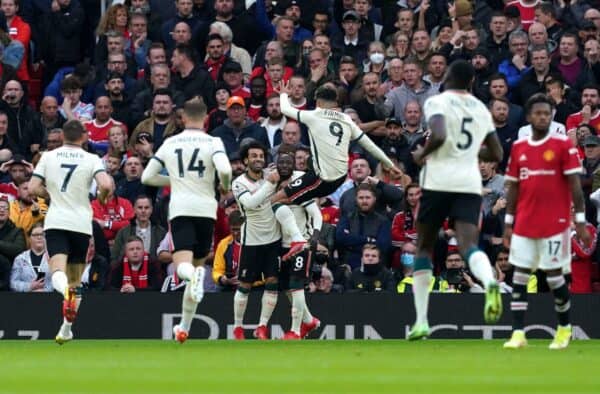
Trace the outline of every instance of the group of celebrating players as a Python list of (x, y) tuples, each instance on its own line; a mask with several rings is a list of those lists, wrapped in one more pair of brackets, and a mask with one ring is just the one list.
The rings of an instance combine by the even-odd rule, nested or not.
[[(245, 219), (242, 229), (238, 287), (234, 296), (234, 338), (245, 339), (243, 320), (252, 283), (262, 276), (265, 280), (259, 323), (253, 334), (258, 339), (268, 339), (268, 322), (277, 303), (280, 288), (285, 290), (291, 302), (291, 327), (283, 339), (301, 339), (319, 326), (320, 320), (312, 316), (306, 304), (304, 289), (309, 270), (311, 250), (315, 247), (322, 221), (317, 199), (333, 193), (346, 179), (349, 145), (354, 140), (393, 173), (400, 173), (393, 163), (348, 116), (340, 111), (336, 91), (325, 86), (316, 90), (316, 110), (298, 110), (291, 106), (288, 99), (289, 87), (283, 82), (279, 87), (282, 113), (308, 126), (313, 167), (305, 173), (295, 171), (291, 153), (280, 152), (274, 167), (266, 167), (267, 149), (255, 140), (243, 143), (240, 154), (247, 168), (245, 173), (232, 181), (231, 168), (221, 140), (206, 133), (203, 128), (207, 106), (199, 99), (188, 101), (183, 108), (184, 132), (166, 139), (144, 171), (141, 182), (156, 187), (170, 186), (169, 220), (173, 243), (173, 259), (178, 277), (186, 282), (182, 303), (182, 319), (173, 329), (175, 339), (182, 344), (188, 338), (194, 314), (204, 295), (204, 261), (210, 249), (217, 208), (215, 184), (221, 193), (232, 191)], [(502, 150), (490, 114), (485, 106), (469, 93), (474, 76), (472, 65), (457, 60), (449, 68), (444, 84), (444, 92), (428, 100), (424, 107), (430, 135), (425, 145), (412, 153), (415, 161), (422, 166), (420, 180), (423, 191), (417, 222), (418, 240), (414, 266), (414, 297), (416, 321), (408, 335), (409, 340), (425, 338), (430, 334), (427, 315), (433, 249), (439, 228), (448, 217), (453, 221), (460, 251), (472, 272), (486, 288), (484, 318), (487, 323), (497, 322), (502, 313), (502, 298), (488, 258), (477, 246), (482, 183), (478, 165), (479, 158), (501, 160)], [(527, 300), (526, 286), (530, 275), (538, 268), (546, 271), (548, 283), (553, 292), (559, 325), (550, 349), (567, 348), (571, 336), (569, 292), (561, 269), (570, 262), (569, 228), (573, 201), (577, 234), (585, 243), (590, 241), (585, 228), (584, 201), (578, 177), (581, 167), (577, 152), (566, 137), (548, 134), (554, 104), (545, 95), (534, 95), (527, 103), (526, 112), (533, 131), (531, 138), (514, 143), (506, 176), (508, 186), (505, 241), (511, 245), (510, 262), (516, 267), (511, 305), (514, 331), (504, 348), (519, 348), (527, 345), (523, 329)], [(92, 233), (92, 212), (87, 194), (93, 181), (98, 184), (98, 199), (103, 200), (115, 186), (100, 159), (82, 149), (85, 130), (78, 121), (68, 121), (64, 127), (65, 146), (43, 155), (33, 174), (29, 189), (36, 194), (49, 193), (51, 200), (45, 225), (53, 288), (63, 295), (63, 323), (55, 339), (60, 344), (73, 339), (71, 327), (81, 303), (81, 292), (73, 285), (79, 282), (89, 238)]]

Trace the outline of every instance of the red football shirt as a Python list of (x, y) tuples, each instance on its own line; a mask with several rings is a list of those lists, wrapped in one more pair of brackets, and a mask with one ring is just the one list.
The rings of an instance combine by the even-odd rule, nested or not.
[[(572, 114), (567, 118), (566, 123), (566, 130), (568, 131), (576, 128), (583, 122), (583, 117), (581, 111), (576, 113)], [(600, 111), (597, 111), (595, 115), (590, 118), (589, 124), (596, 129), (596, 133), (600, 135)]]
[(571, 192), (568, 182), (568, 175), (583, 172), (577, 150), (566, 136), (550, 135), (539, 142), (526, 139), (518, 141), (513, 144), (506, 174), (505, 179), (520, 183), (515, 216), (514, 233), (521, 236), (532, 238), (543, 238), (552, 236), (560, 233), (569, 227), (570, 223)]
[(505, 7), (511, 6), (515, 6), (519, 9), (521, 18), (521, 22), (522, 28), (526, 31), (528, 31), (529, 27), (534, 23), (535, 19), (535, 7), (542, 1), (536, 1), (532, 4), (524, 4), (522, 0), (516, 0), (508, 3)]

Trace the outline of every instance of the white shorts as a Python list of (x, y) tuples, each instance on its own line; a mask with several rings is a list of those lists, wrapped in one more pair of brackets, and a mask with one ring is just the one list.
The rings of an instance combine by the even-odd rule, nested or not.
[(509, 258), (509, 262), (514, 266), (534, 271), (538, 269), (545, 270), (563, 269), (571, 264), (571, 248), (570, 229), (567, 228), (565, 231), (553, 236), (544, 238), (530, 238), (512, 234)]

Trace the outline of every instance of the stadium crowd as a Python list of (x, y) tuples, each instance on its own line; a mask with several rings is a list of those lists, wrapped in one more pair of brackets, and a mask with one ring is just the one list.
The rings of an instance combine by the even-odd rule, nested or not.
[[(168, 188), (155, 189), (141, 184), (142, 169), (165, 139), (182, 131), (180, 112), (184, 102), (200, 96), (209, 108), (205, 131), (222, 139), (236, 177), (244, 173), (245, 164), (239, 157), (240, 144), (250, 137), (267, 146), (273, 162), (281, 149), (294, 150), (296, 170), (306, 171), (312, 163), (306, 126), (281, 114), (278, 90), (281, 81), (290, 82), (290, 102), (298, 109), (314, 109), (314, 91), (325, 83), (336, 88), (340, 105), (404, 172), (393, 177), (357, 145), (352, 148), (347, 181), (334, 193), (319, 202), (324, 220), (307, 287), (310, 292), (411, 292), (416, 235), (415, 220), (419, 207), (418, 168), (410, 153), (429, 136), (421, 109), (426, 99), (440, 92), (446, 67), (458, 58), (470, 61), (477, 72), (472, 92), (489, 107), (505, 153), (502, 162), (480, 162), (484, 200), (482, 211), (480, 247), (488, 253), (504, 291), (511, 292), (512, 271), (502, 240), (505, 204), (504, 174), (512, 143), (531, 134), (521, 106), (534, 93), (546, 93), (557, 104), (551, 133), (567, 134), (580, 151), (585, 170), (581, 177), (587, 201), (588, 229), (595, 240), (600, 193), (600, 3), (596, 0), (512, 0), (457, 0), (451, 3), (441, 0), (137, 0), (113, 1), (102, 15), (96, 0), (0, 0), (0, 291), (51, 291), (42, 223), (50, 200), (31, 198), (27, 182), (42, 153), (61, 147), (63, 122), (78, 118), (88, 131), (87, 150), (102, 157), (117, 189), (104, 205), (89, 191), (94, 214), (94, 238), (90, 243), (83, 280), (89, 289), (125, 291), (179, 291), (183, 285), (171, 268), (171, 245), (167, 222)], [(237, 277), (242, 216), (231, 194), (221, 196), (206, 291), (234, 291), (239, 283)], [(432, 292), (480, 292), (483, 288), (473, 279), (458, 251), (450, 222), (439, 235)], [(600, 291), (595, 243), (587, 248), (573, 236), (572, 268), (568, 275), (572, 292)], [(528, 291), (545, 291), (545, 281), (532, 276)]]

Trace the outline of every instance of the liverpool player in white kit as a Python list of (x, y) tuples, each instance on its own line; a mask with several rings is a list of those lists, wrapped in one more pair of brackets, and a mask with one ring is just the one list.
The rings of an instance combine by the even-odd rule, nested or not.
[(527, 309), (527, 285), (530, 275), (538, 268), (546, 272), (548, 285), (553, 292), (559, 325), (549, 349), (562, 349), (568, 346), (571, 335), (569, 316), (570, 302), (568, 287), (563, 275), (563, 268), (571, 263), (571, 241), (570, 227), (572, 202), (575, 209), (576, 234), (588, 246), (591, 240), (586, 225), (584, 199), (579, 177), (582, 169), (577, 150), (567, 137), (549, 133), (554, 106), (553, 102), (543, 94), (536, 94), (529, 99), (525, 107), (527, 117), (532, 126), (533, 133), (528, 139), (517, 141), (513, 145), (505, 178), (508, 187), (505, 223), (505, 242), (510, 241), (509, 262), (515, 266), (511, 307), (514, 331), (510, 340), (503, 347), (512, 349), (527, 346), (524, 330), (524, 316)]
[[(424, 106), (424, 112), (432, 134), (423, 148), (419, 147), (413, 154), (416, 163), (423, 164), (420, 175), (422, 193), (417, 221), (418, 243), (414, 266), (413, 283), (416, 321), (408, 336), (409, 341), (429, 336), (427, 313), (432, 265), (431, 260), (440, 227), (446, 218), (453, 220), (460, 253), (468, 263), (471, 271), (486, 287), (486, 299), (483, 318), (489, 323), (497, 321), (501, 315), (502, 307), (499, 287), (494, 278), (490, 262), (486, 254), (477, 247), (479, 235), (478, 229), (482, 200), (482, 182), (479, 166), (479, 157), (488, 161), (501, 161), (502, 149), (495, 130), (491, 115), (483, 103), (469, 93), (474, 77), (473, 67), (465, 61), (456, 61), (450, 66), (444, 84), (446, 91), (427, 100)], [(480, 150), (482, 143), (488, 148)]]
[[(173, 259), (178, 277), (187, 282), (182, 301), (182, 318), (180, 323), (173, 328), (175, 339), (182, 344), (187, 339), (195, 311), (204, 294), (204, 262), (211, 247), (218, 203), (215, 194), (215, 177), (217, 173), (223, 192), (229, 190), (232, 170), (221, 139), (206, 134), (203, 127), (206, 114), (206, 106), (199, 98), (185, 102), (182, 119), (186, 128), (183, 132), (167, 139), (152, 158), (142, 175), (142, 183), (154, 186), (171, 186), (171, 197), (169, 205), (169, 218), (174, 248)], [(163, 168), (167, 170), (168, 176), (159, 174)]]
[[(310, 142), (312, 168), (301, 177), (276, 193), (272, 198), (272, 202), (288, 202), (294, 204), (301, 204), (314, 198), (324, 197), (334, 192), (347, 178), (350, 142), (356, 141), (368, 152), (394, 174), (402, 173), (384, 153), (352, 120), (348, 115), (341, 112), (337, 100), (337, 92), (329, 87), (320, 87), (315, 94), (317, 108), (313, 110), (298, 110), (291, 105), (288, 96), (290, 91), (289, 84), (282, 82), (279, 86), (281, 107), (281, 112), (287, 116), (307, 125)], [(284, 259), (301, 251), (304, 243), (293, 242), (288, 253)], [(284, 220), (289, 218), (281, 218), (280, 222)]]
[(73, 338), (71, 326), (76, 316), (81, 300), (81, 290), (79, 286), (82, 273), (85, 267), (85, 259), (92, 231), (92, 210), (88, 195), (92, 182), (96, 181), (99, 191), (98, 198), (103, 201), (114, 188), (113, 179), (106, 173), (101, 159), (97, 156), (84, 151), (81, 146), (87, 132), (78, 120), (70, 120), (63, 127), (64, 145), (57, 149), (43, 154), (33, 173), (29, 186), (31, 193), (37, 195), (43, 194), (44, 183), (51, 200), (44, 226), (48, 252), (52, 284), (55, 290), (63, 294), (64, 298), (62, 311), (63, 315), (63, 323), (56, 337), (56, 343), (63, 344)]

